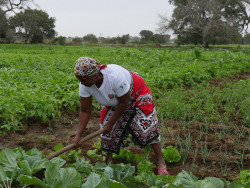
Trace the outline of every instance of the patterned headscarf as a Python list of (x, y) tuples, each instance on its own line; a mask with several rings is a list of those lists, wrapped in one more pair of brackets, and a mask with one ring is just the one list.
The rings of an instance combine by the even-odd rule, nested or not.
[(74, 71), (75, 75), (82, 76), (92, 76), (96, 74), (100, 71), (100, 64), (93, 59), (89, 57), (81, 57), (77, 60)]

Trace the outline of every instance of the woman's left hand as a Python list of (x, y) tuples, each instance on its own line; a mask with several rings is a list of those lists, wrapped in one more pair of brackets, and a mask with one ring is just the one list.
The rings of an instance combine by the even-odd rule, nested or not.
[(113, 125), (108, 122), (104, 125), (103, 130), (104, 130), (104, 134), (106, 134), (112, 130), (113, 126)]

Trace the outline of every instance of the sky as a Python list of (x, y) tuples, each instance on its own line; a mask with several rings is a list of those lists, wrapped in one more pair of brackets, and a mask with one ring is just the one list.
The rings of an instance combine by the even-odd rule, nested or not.
[(140, 30), (149, 30), (157, 34), (158, 23), (160, 22), (159, 14), (170, 18), (172, 14), (174, 7), (169, 4), (168, 0), (34, 0), (35, 8), (40, 9), (48, 13), (50, 17), (56, 18), (55, 27), (58, 36), (73, 37), (82, 37), (88, 34), (93, 34), (99, 37), (115, 37), (127, 34), (131, 36), (139, 36)]

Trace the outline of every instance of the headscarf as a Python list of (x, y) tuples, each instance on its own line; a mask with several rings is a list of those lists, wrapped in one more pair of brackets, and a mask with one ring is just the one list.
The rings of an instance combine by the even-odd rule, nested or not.
[(77, 60), (74, 71), (75, 75), (80, 76), (92, 76), (98, 73), (100, 70), (101, 65), (93, 59), (89, 57), (81, 57)]

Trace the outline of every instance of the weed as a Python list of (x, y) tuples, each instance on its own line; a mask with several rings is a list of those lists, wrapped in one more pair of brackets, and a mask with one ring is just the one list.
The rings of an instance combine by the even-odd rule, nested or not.
[(44, 144), (48, 144), (51, 143), (52, 139), (53, 138), (49, 135), (44, 135), (40, 137), (39, 140), (40, 142)]

